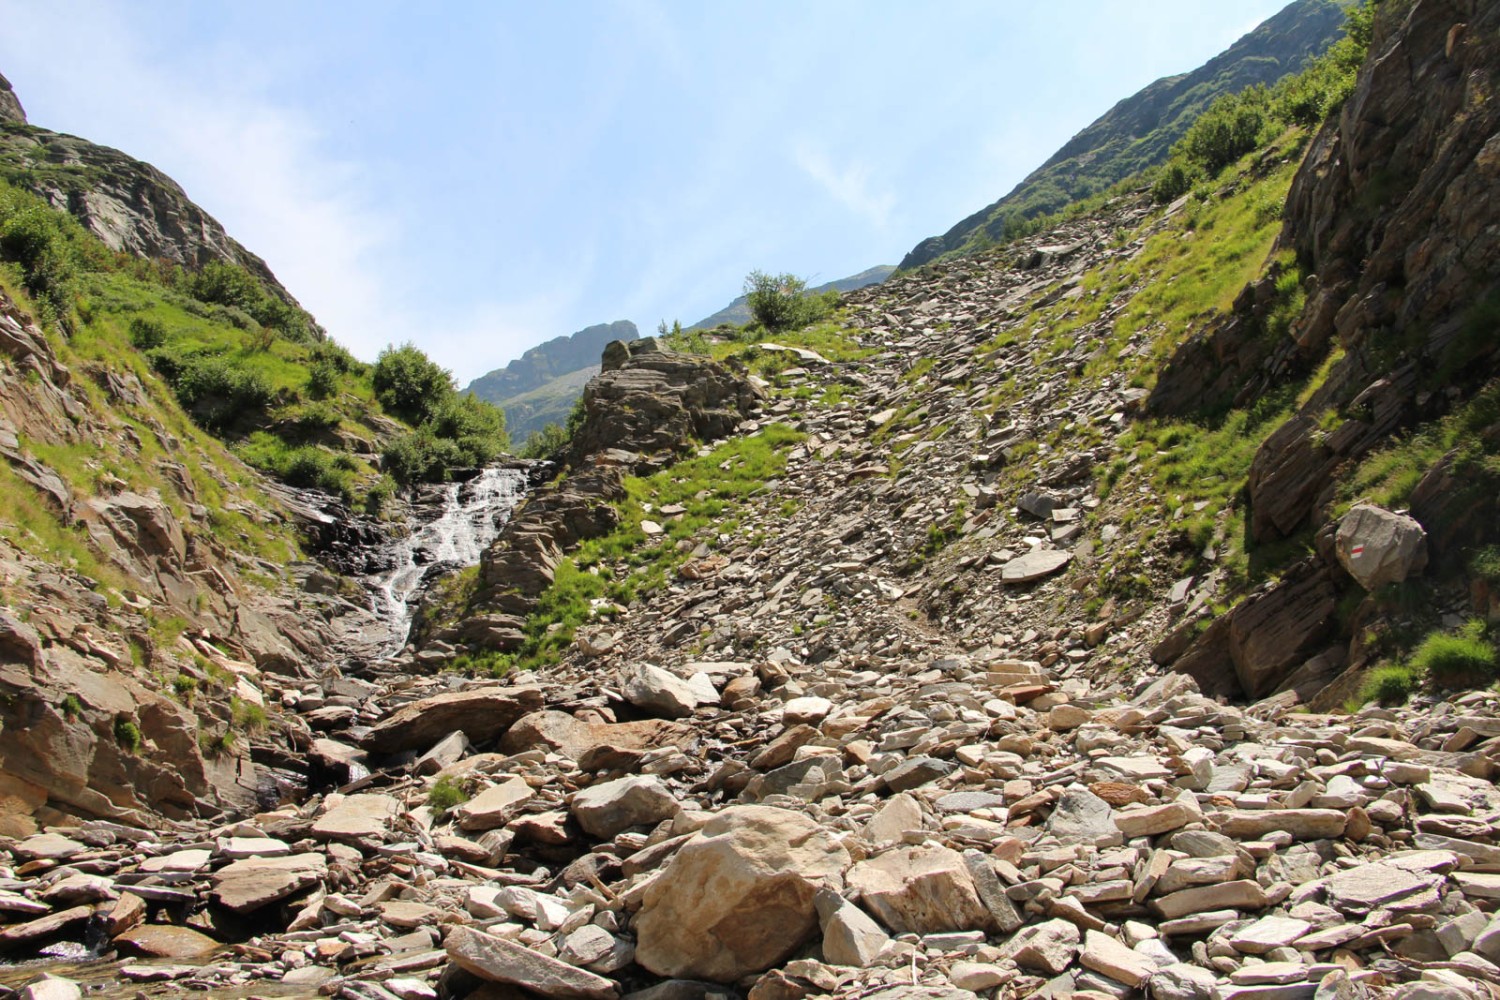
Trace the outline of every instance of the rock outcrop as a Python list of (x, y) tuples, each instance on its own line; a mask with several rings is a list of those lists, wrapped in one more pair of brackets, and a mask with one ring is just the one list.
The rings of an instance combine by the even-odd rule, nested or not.
[(25, 112), (9, 81), (0, 74), (0, 122), (6, 122), (23, 125), (27, 123)]
[(646, 456), (681, 453), (693, 443), (711, 441), (729, 435), (757, 407), (762, 395), (748, 380), (714, 361), (663, 350), (655, 337), (628, 342), (616, 341), (605, 347), (600, 375), (590, 381), (583, 394), (584, 419), (570, 444), (569, 462), (577, 468), (586, 464), (590, 456), (615, 450)]

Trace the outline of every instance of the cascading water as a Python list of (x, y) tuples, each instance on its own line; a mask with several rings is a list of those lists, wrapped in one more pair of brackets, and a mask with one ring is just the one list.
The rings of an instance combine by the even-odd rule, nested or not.
[(405, 645), (413, 616), (411, 601), (434, 566), (440, 564), (456, 569), (477, 564), (484, 549), (495, 539), (511, 511), (523, 499), (526, 476), (515, 469), (487, 468), (472, 480), (445, 486), (441, 514), (415, 528), (395, 545), (392, 554), (393, 567), (371, 581), (380, 617), (387, 622), (391, 633), (382, 654), (392, 656)]

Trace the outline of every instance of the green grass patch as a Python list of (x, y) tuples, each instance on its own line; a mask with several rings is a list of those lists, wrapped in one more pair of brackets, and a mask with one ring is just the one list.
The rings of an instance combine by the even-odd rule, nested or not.
[(1496, 648), (1488, 638), (1485, 623), (1476, 619), (1468, 622), (1455, 633), (1436, 632), (1429, 634), (1413, 652), (1410, 659), (1412, 668), (1431, 679), (1440, 686), (1449, 688), (1482, 686), (1492, 683), (1497, 679), (1497, 665)]
[[(578, 628), (594, 618), (601, 603), (626, 605), (643, 594), (663, 588), (700, 542), (714, 549), (720, 536), (735, 531), (734, 508), (761, 491), (784, 471), (787, 453), (807, 436), (785, 424), (772, 424), (753, 436), (731, 439), (703, 454), (682, 461), (649, 477), (627, 477), (625, 498), (619, 502), (622, 523), (611, 534), (584, 542), (577, 551), (557, 564), (552, 585), (540, 596), (538, 608), (527, 620), (525, 646), (515, 654), (473, 658), (453, 666), (500, 674), (515, 668), (528, 669), (557, 662), (572, 643)], [(649, 537), (641, 527), (646, 519), (662, 524), (663, 534)], [(679, 504), (685, 512), (664, 519), (658, 510)]]

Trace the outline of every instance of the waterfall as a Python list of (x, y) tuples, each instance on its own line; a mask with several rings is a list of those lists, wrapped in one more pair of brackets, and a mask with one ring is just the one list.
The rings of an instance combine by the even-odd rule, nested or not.
[(442, 507), (438, 517), (414, 526), (407, 536), (395, 543), (392, 553), (392, 568), (376, 576), (370, 583), (377, 602), (376, 613), (389, 624), (390, 635), (383, 654), (393, 656), (405, 645), (413, 614), (411, 601), (434, 566), (441, 565), (454, 569), (477, 565), (485, 548), (495, 539), (511, 511), (524, 496), (525, 474), (513, 469), (485, 468), (478, 476), (464, 483), (448, 484), (442, 488)]

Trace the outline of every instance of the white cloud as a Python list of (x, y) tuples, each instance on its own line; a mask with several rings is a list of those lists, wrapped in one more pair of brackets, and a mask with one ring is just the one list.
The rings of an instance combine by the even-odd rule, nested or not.
[(887, 190), (879, 191), (872, 189), (870, 168), (857, 161), (839, 169), (826, 152), (802, 142), (795, 151), (794, 159), (797, 166), (839, 203), (877, 228), (884, 229), (895, 206), (895, 196)]
[[(391, 211), (380, 207), (374, 181), (359, 164), (330, 153), (328, 138), (309, 116), (274, 102), (261, 91), (269, 74), (256, 71), (254, 81), (224, 69), (237, 65), (262, 65), (243, 52), (212, 52), (210, 69), (159, 61), (119, 8), (92, 0), (79, 0), (58, 10), (0, 0), (0, 21), (6, 23), (11, 45), (0, 42), (0, 53), (33, 123), (112, 144), (162, 169), (246, 247), (266, 260), (279, 279), (337, 340), (367, 360), (388, 344), (412, 340), (465, 381), (527, 348), (559, 318), (556, 295), (512, 305), (486, 301), (461, 307), (462, 316), (445, 316), (434, 307), (432, 290), (419, 287), (402, 263), (402, 248), (414, 237)], [(49, 121), (45, 108), (92, 109), (75, 120)], [(56, 37), (65, 53), (15, 41)]]

